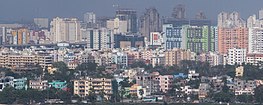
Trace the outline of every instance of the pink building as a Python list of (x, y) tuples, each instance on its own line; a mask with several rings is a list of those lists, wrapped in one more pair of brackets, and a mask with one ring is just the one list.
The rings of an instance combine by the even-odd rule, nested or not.
[(158, 79), (159, 81), (160, 91), (165, 93), (169, 91), (168, 90), (172, 88), (173, 80), (173, 75), (159, 75)]

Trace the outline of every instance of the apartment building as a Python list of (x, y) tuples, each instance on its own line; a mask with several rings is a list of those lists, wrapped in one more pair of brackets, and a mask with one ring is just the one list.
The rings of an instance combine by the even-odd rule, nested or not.
[(0, 53), (0, 67), (4, 67), (9, 68), (16, 71), (16, 72), (20, 72), (24, 71), (33, 70), (36, 64), (40, 65), (43, 68), (45, 68), (52, 65), (52, 57), (48, 55), (43, 55), (39, 54), (37, 55), (31, 55), (15, 54), (11, 54), (5, 53), (7, 54), (2, 53), (1, 55)]
[(74, 95), (79, 95), (80, 97), (84, 97), (88, 95), (89, 95), (90, 92), (94, 92), (96, 94), (100, 94), (101, 92), (105, 93), (105, 94), (104, 98), (109, 99), (111, 94), (112, 94), (112, 86), (111, 81), (112, 81), (111, 79), (101, 78), (92, 78), (88, 77), (84, 78), (84, 77), (76, 80), (74, 80)]
[(48, 81), (47, 80), (43, 80), (40, 79), (36, 80), (29, 80), (29, 88), (34, 89), (40, 90), (44, 90), (48, 88)]
[(189, 50), (184, 50), (175, 48), (171, 50), (167, 50), (165, 53), (165, 65), (169, 66), (181, 64), (179, 63), (183, 60), (194, 60), (195, 58), (195, 53), (194, 53)]

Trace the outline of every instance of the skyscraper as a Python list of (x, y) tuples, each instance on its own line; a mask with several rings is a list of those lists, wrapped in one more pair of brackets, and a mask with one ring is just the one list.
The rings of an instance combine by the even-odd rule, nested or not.
[(160, 20), (158, 10), (157, 12), (156, 8), (148, 8), (150, 9), (146, 9), (146, 13), (144, 13), (144, 14), (140, 19), (140, 31), (143, 36), (147, 37), (147, 39), (148, 41), (150, 37), (150, 33), (153, 32), (159, 32), (160, 30)]
[(228, 49), (237, 48), (248, 49), (248, 29), (245, 27), (238, 27), (226, 28), (222, 28), (218, 27), (218, 47), (219, 53), (224, 54), (226, 54), (228, 50)]
[(114, 18), (116, 19), (107, 20), (107, 28), (113, 31), (114, 34), (126, 34), (127, 32), (127, 21), (123, 21), (118, 18)]
[(127, 25), (128, 31), (127, 29), (128, 33), (137, 33), (138, 27), (137, 12), (135, 10), (131, 9), (120, 8), (116, 10), (116, 18), (118, 18), (122, 21), (127, 21)]
[(259, 19), (263, 19), (263, 8), (259, 10)]
[(62, 42), (62, 41), (71, 42), (77, 42), (81, 40), (82, 39), (80, 35), (80, 22), (75, 18), (61, 18), (57, 17), (53, 19), (50, 24), (50, 30), (52, 38), (53, 43)]
[(183, 42), (181, 42), (186, 40), (184, 38), (183, 40), (182, 33), (183, 35), (182, 31), (182, 27), (177, 27), (172, 25), (174, 24), (164, 24), (163, 27), (163, 35), (164, 45), (164, 49), (167, 49), (165, 50), (170, 49), (176, 48), (180, 48), (184, 47), (182, 45)]
[(249, 48), (248, 53), (261, 53), (262, 55), (263, 51), (263, 28), (255, 27), (251, 28), (249, 28)]
[(82, 29), (81, 31), (83, 39), (85, 39), (86, 42), (87, 40), (87, 48), (95, 49), (99, 50), (109, 48), (113, 48), (113, 40), (114, 42), (113, 37), (114, 37), (112, 31), (106, 28), (90, 28), (86, 29)]
[(185, 7), (184, 5), (180, 4), (178, 5), (173, 8), (172, 17), (178, 19), (185, 19), (186, 18)]
[(215, 51), (215, 36), (214, 31), (215, 31), (214, 27), (206, 26), (185, 26), (184, 25), (183, 30), (185, 34), (184, 36), (187, 37), (184, 39), (186, 39), (183, 44), (185, 44), (186, 48), (186, 49), (190, 49), (193, 52), (200, 53), (202, 52)]
[(49, 26), (49, 22), (48, 18), (34, 18), (34, 23), (40, 28), (48, 28)]
[(96, 14), (92, 12), (88, 12), (84, 14), (84, 22), (87, 23), (96, 23)]
[(246, 25), (245, 21), (241, 18), (238, 12), (226, 13), (228, 12), (221, 12), (220, 14), (219, 12), (218, 19), (218, 27), (230, 28), (233, 27), (245, 27)]

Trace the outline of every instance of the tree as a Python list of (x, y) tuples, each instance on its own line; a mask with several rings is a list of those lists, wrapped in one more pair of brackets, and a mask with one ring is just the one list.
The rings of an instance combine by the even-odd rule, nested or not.
[(8, 86), (4, 88), (2, 92), (0, 92), (0, 103), (3, 104), (11, 104), (15, 102), (16, 101), (16, 97), (15, 90), (13, 87), (9, 86)]
[(255, 90), (255, 95), (254, 95), (257, 102), (259, 103), (263, 103), (263, 85), (258, 86)]
[(239, 95), (235, 98), (237, 98), (237, 101), (246, 103), (250, 103), (253, 102), (253, 95), (244, 94), (240, 94), (242, 95)]
[(232, 99), (234, 95), (231, 93), (221, 92), (217, 92), (219, 93), (215, 93), (213, 97), (214, 100), (218, 102), (230, 102)]

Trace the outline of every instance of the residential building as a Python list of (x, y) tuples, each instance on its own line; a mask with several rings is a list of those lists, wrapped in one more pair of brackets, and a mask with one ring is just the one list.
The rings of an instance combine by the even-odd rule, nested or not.
[(256, 82), (253, 80), (243, 80), (236, 78), (234, 80), (234, 84), (232, 89), (235, 93), (235, 95), (249, 94), (254, 95), (254, 90), (256, 87)]
[(236, 68), (235, 72), (235, 76), (238, 77), (242, 77), (244, 73), (244, 67), (242, 66), (240, 66)]
[(114, 43), (114, 39), (112, 38), (114, 38), (113, 33), (112, 31), (106, 28), (89, 28), (87, 29), (83, 29), (82, 32), (82, 40), (86, 42), (87, 42), (87, 48), (99, 50), (103, 49), (112, 48), (113, 48)]
[(29, 71), (33, 69), (37, 66), (35, 65), (40, 65), (43, 69), (47, 67), (52, 65), (53, 61), (51, 56), (47, 55), (38, 54), (32, 55), (25, 54), (27, 55), (19, 54), (13, 54), (3, 53), (1, 54), (0, 55), (0, 67), (4, 67), (9, 68), (18, 72)]
[(16, 79), (13, 79), (14, 84), (14, 88), (17, 89), (23, 89), (27, 90), (28, 86), (27, 82), (27, 78), (20, 78)]
[(150, 33), (149, 42), (146, 46), (148, 46), (150, 48), (154, 49), (162, 47), (164, 46), (162, 46), (164, 42), (163, 43), (163, 38), (162, 33), (158, 32), (152, 32)]
[(79, 95), (80, 97), (84, 97), (89, 95), (91, 91), (92, 92), (93, 92), (98, 95), (102, 92), (106, 93), (105, 94), (104, 98), (105, 97), (108, 101), (112, 93), (112, 86), (111, 81), (112, 81), (111, 79), (101, 78), (95, 78), (85, 77), (87, 78), (82, 78), (75, 80), (74, 81), (74, 95)]
[(145, 93), (146, 95), (150, 95), (154, 93), (159, 92), (160, 88), (159, 82), (158, 77), (159, 79), (159, 73), (157, 72), (150, 73), (146, 72), (141, 72), (140, 74), (139, 72), (137, 76), (136, 74), (136, 84), (140, 85), (138, 86), (143, 86), (141, 87), (146, 89)]
[(244, 27), (225, 28), (220, 28), (219, 26), (218, 31), (218, 50), (220, 54), (226, 54), (228, 50), (229, 49), (236, 48), (240, 48), (248, 50), (248, 29)]
[(136, 10), (125, 8), (118, 8), (116, 11), (116, 18), (120, 19), (122, 21), (127, 21), (127, 29), (128, 33), (137, 33), (138, 27), (137, 13)]
[(29, 80), (29, 88), (39, 90), (44, 90), (48, 88), (49, 88), (48, 83), (48, 81), (47, 80), (43, 80), (39, 79), (37, 80)]
[(11, 32), (11, 33), (13, 40), (12, 41), (14, 45), (19, 45), (28, 44), (30, 39), (28, 38), (30, 37), (29, 30), (25, 28), (20, 28), (22, 29), (13, 29)]
[(93, 12), (86, 12), (84, 15), (84, 22), (87, 23), (96, 23), (96, 14)]
[(0, 78), (0, 92), (4, 90), (3, 89), (7, 86), (15, 87), (14, 86), (14, 77), (8, 76)]
[(182, 27), (176, 27), (172, 25), (174, 24), (165, 24), (164, 23), (162, 32), (164, 32), (163, 37), (164, 45), (164, 49), (182, 48), (185, 47), (181, 44), (184, 43), (183, 41), (185, 41), (185, 39), (183, 39), (182, 31)]
[(239, 13), (237, 12), (227, 13), (229, 12), (222, 12), (218, 14), (218, 27), (220, 28), (224, 28), (239, 27), (246, 27), (246, 25), (245, 21), (241, 18)]
[(203, 99), (207, 97), (209, 92), (210, 86), (209, 84), (205, 83), (200, 83), (199, 87), (198, 96), (199, 99)]
[(58, 89), (64, 89), (64, 91), (67, 87), (67, 82), (66, 81), (60, 82), (62, 81), (51, 81), (53, 82), (48, 82), (48, 85), (51, 87)]
[(263, 54), (247, 54), (246, 59), (246, 63), (247, 63), (255, 65), (259, 65), (261, 63), (262, 65), (263, 61)]
[(144, 37), (142, 36), (136, 35), (132, 35), (134, 34), (128, 35), (117, 34), (115, 35), (114, 36), (114, 48), (124, 48), (133, 47), (137, 48), (142, 47), (145, 45), (144, 41)]
[(114, 18), (116, 19), (107, 20), (107, 27), (108, 29), (113, 31), (113, 34), (127, 34), (128, 32), (127, 25), (127, 21), (123, 20), (118, 19), (120, 18)]
[(227, 64), (232, 65), (239, 64), (237, 65), (242, 65), (242, 63), (246, 63), (246, 56), (247, 52), (246, 54), (246, 49), (233, 48), (234, 49), (228, 49), (228, 52), (227, 57), (228, 55), (227, 60)]
[(248, 53), (263, 53), (263, 28), (262, 28), (252, 27), (254, 28), (249, 28), (249, 33), (248, 48)]
[(34, 23), (40, 28), (47, 28), (45, 29), (49, 28), (49, 22), (48, 18), (34, 18)]
[(147, 38), (148, 42), (150, 39), (150, 33), (153, 32), (159, 32), (160, 30), (160, 24), (161, 26), (160, 18), (159, 14), (156, 8), (153, 7), (151, 8), (146, 9), (146, 11), (140, 19), (140, 33)]
[(83, 38), (80, 35), (80, 21), (79, 23), (78, 19), (74, 18), (61, 18), (57, 17), (53, 19), (50, 24), (50, 31), (52, 38), (52, 42), (55, 43), (60, 42), (64, 42), (64, 41), (73, 43), (74, 42), (78, 42)]
[(173, 75), (159, 75), (158, 79), (159, 83), (160, 91), (161, 92), (167, 93), (171, 88), (172, 90), (173, 82)]
[(184, 50), (175, 48), (174, 49), (165, 51), (164, 53), (165, 55), (165, 65), (170, 66), (181, 64), (179, 63), (183, 60), (195, 60), (195, 53), (192, 52), (188, 50)]
[(206, 53), (202, 53), (196, 56), (198, 57), (196, 59), (199, 61), (203, 62), (207, 62), (212, 66), (222, 65), (223, 63), (223, 55), (218, 54), (220, 53), (212, 52), (208, 52)]
[(184, 49), (189, 49), (193, 52), (199, 53), (202, 52), (215, 51), (215, 38), (214, 31), (215, 31), (213, 27), (207, 26), (183, 26), (184, 35), (185, 33), (186, 38), (185, 43), (181, 43), (184, 44), (185, 44), (186, 48)]

